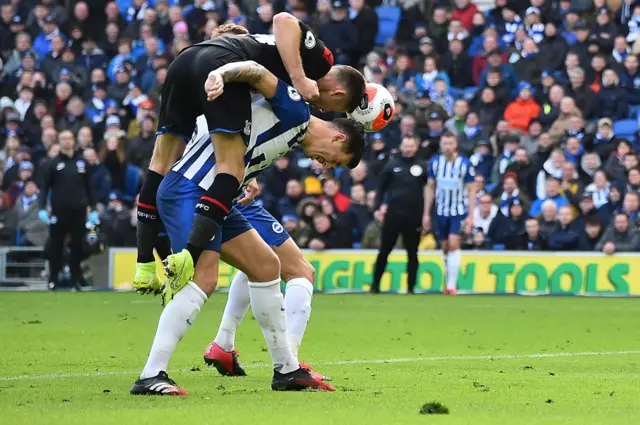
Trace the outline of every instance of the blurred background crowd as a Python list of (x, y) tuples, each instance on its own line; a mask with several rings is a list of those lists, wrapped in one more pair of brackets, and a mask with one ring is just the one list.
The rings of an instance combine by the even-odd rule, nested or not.
[[(447, 130), (457, 135), (460, 152), (475, 164), (479, 203), (474, 215), (475, 229), (465, 240), (468, 249), (623, 251), (640, 251), (640, 183), (638, 123), (640, 108), (640, 2), (633, 0), (501, 0), (491, 1), (439, 0), (385, 2), (357, 0), (244, 0), (237, 2), (221, 0), (1, 0), (0, 11), (0, 241), (1, 245), (43, 246), (47, 239), (47, 226), (37, 218), (41, 170), (60, 153), (59, 132), (70, 129), (75, 136), (75, 148), (89, 165), (95, 196), (100, 202), (101, 228), (110, 246), (135, 246), (135, 199), (152, 153), (160, 93), (170, 61), (182, 48), (206, 39), (217, 25), (230, 22), (246, 26), (252, 33), (270, 33), (273, 14), (286, 10), (310, 25), (333, 52), (337, 62), (361, 68), (367, 80), (385, 85), (396, 99), (396, 117), (383, 132), (368, 134), (365, 158), (357, 168), (321, 173), (320, 166), (295, 151), (261, 175), (259, 201), (279, 220), (302, 248), (378, 248), (385, 205), (374, 211), (378, 177), (405, 137), (419, 138), (418, 158), (426, 161), (437, 152), (440, 135)], [(424, 233), (420, 249), (436, 248), (432, 234)]]

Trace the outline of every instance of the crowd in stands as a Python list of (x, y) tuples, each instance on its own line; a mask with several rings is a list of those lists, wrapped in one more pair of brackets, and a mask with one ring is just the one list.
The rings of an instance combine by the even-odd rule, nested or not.
[[(479, 202), (474, 215), (475, 230), (465, 240), (468, 249), (577, 250), (606, 252), (640, 251), (640, 183), (638, 121), (640, 106), (640, 1), (634, 0), (498, 0), (485, 12), (468, 0), (438, 0), (385, 2), (358, 0), (244, 0), (237, 2), (222, 0), (1, 0), (0, 19), (0, 244), (42, 246), (47, 238), (47, 226), (38, 220), (39, 170), (59, 153), (58, 133), (70, 129), (75, 135), (77, 151), (90, 166), (94, 191), (100, 203), (102, 228), (111, 246), (135, 246), (135, 199), (151, 156), (162, 85), (172, 58), (186, 46), (207, 39), (215, 27), (227, 21), (246, 26), (252, 33), (269, 33), (274, 14), (285, 10), (310, 25), (333, 52), (337, 62), (360, 67), (368, 81), (384, 84), (396, 99), (395, 119), (381, 132), (368, 134), (365, 158), (357, 168), (323, 173), (319, 165), (295, 152), (277, 161), (260, 179), (260, 201), (279, 220), (302, 248), (378, 248), (385, 205), (374, 211), (378, 175), (406, 135), (420, 137), (419, 157), (426, 161), (437, 152), (440, 135), (447, 130), (457, 135), (460, 153), (470, 157), (475, 168)], [(437, 247), (433, 235), (426, 233), (420, 247), (428, 250)]]

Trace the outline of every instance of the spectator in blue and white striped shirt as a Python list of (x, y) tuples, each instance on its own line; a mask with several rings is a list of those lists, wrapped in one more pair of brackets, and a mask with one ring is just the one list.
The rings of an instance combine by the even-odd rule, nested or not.
[(449, 132), (445, 132), (441, 137), (440, 146), (441, 154), (434, 156), (430, 162), (428, 172), (428, 182), (426, 192), (423, 225), (426, 230), (431, 229), (431, 208), (435, 202), (435, 212), (436, 222), (435, 233), (442, 246), (446, 273), (446, 287), (444, 293), (455, 295), (461, 260), (460, 246), (462, 233), (470, 234), (473, 227), (473, 213), (475, 209), (476, 195), (476, 187), (474, 183), (475, 173), (473, 167), (468, 159), (458, 154), (456, 136)]

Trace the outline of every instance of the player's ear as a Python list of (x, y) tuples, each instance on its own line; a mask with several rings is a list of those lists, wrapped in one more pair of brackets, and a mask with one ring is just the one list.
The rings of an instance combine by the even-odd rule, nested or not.
[(333, 139), (336, 142), (344, 144), (347, 140), (347, 135), (344, 134), (340, 132), (337, 132)]
[(346, 90), (342, 87), (337, 87), (331, 92), (331, 96), (335, 98), (344, 98), (346, 95)]

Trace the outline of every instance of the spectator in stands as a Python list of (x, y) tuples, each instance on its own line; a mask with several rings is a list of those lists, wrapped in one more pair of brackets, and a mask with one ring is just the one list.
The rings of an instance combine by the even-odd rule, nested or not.
[(463, 132), (466, 124), (465, 123), (466, 117), (469, 111), (469, 106), (467, 101), (463, 99), (455, 100), (453, 111), (453, 115), (445, 122), (444, 127), (446, 130), (457, 136), (461, 135)]
[[(590, 140), (589, 148), (593, 147), (596, 153), (604, 160), (608, 159), (610, 155), (616, 148), (618, 144), (618, 140), (615, 135), (612, 128), (613, 124), (611, 118), (603, 118), (598, 121), (598, 127), (597, 132), (591, 141)], [(601, 89), (600, 93), (602, 93)]]
[(503, 209), (499, 209), (496, 216), (492, 221), (489, 227), (487, 234), (491, 241), (497, 244), (504, 245), (506, 249), (518, 249), (519, 242), (523, 237), (525, 233), (525, 220), (523, 204), (519, 198), (513, 197), (508, 202)]
[(15, 220), (11, 211), (6, 205), (3, 197), (0, 197), (0, 245), (6, 246), (10, 246), (14, 244), (14, 236), (15, 231), (14, 224)]
[(545, 66), (539, 63), (539, 50), (533, 39), (527, 38), (523, 44), (522, 50), (515, 61), (514, 66), (517, 74), (522, 81), (525, 81), (535, 86), (539, 84), (542, 70)]
[(575, 118), (581, 118), (582, 114), (573, 99), (569, 97), (565, 97), (560, 101), (558, 118), (554, 121), (549, 131), (549, 133), (555, 142), (558, 143), (562, 137), (566, 135), (571, 128), (571, 121)]
[(32, 47), (32, 40), (30, 35), (22, 31), (21, 33), (17, 34), (15, 40), (15, 48), (11, 52), (5, 62), (3, 70), (6, 75), (13, 75), (21, 66), (24, 56), (29, 53), (36, 54)]
[(92, 187), (98, 203), (105, 205), (109, 202), (108, 197), (111, 190), (111, 176), (108, 169), (104, 165), (100, 164), (95, 148), (87, 148), (83, 150), (83, 158), (88, 165), (88, 168), (90, 172)]
[(635, 192), (640, 193), (640, 168), (631, 168), (627, 173), (627, 184), (625, 188), (627, 192)]
[(573, 251), (578, 249), (579, 238), (579, 234), (572, 225), (573, 219), (573, 215), (570, 206), (564, 206), (559, 209), (558, 214), (558, 222), (555, 228), (550, 234), (548, 238), (548, 247), (550, 250), (561, 251)]
[[(624, 68), (620, 75), (620, 87), (626, 92), (628, 101), (632, 111), (635, 111), (640, 104), (640, 78), (639, 61), (637, 55), (629, 54), (624, 57)], [(636, 8), (639, 8), (640, 4), (636, 4)]]
[[(481, 139), (485, 139), (488, 143), (488, 139), (483, 135), (482, 128), (480, 124), (478, 114), (472, 111), (467, 113), (465, 120), (465, 125), (461, 134), (459, 134), (457, 138), (458, 142), (458, 152), (465, 157), (469, 157), (471, 156), (476, 145)], [(490, 172), (491, 168), (487, 170)]]
[(474, 153), (469, 157), (476, 173), (476, 176), (481, 175), (487, 181), (491, 181), (491, 176), (495, 160), (491, 150), (491, 144), (487, 137), (480, 137), (476, 143), (474, 149)]
[(536, 181), (535, 197), (542, 200), (545, 196), (545, 184), (549, 176), (558, 179), (562, 178), (562, 170), (566, 160), (565, 152), (559, 149), (555, 149), (551, 154), (548, 160), (545, 161), (540, 172), (538, 173)]
[(107, 237), (107, 242), (109, 246), (119, 247), (124, 246), (130, 246), (135, 242), (135, 237), (130, 236), (133, 234), (130, 222), (131, 211), (122, 201), (122, 196), (119, 190), (114, 190), (109, 195), (109, 201), (105, 209), (100, 216), (101, 228), (105, 233)]
[(492, 134), (504, 111), (504, 106), (500, 100), (496, 98), (496, 94), (494, 90), (488, 86), (478, 91), (478, 93), (472, 100), (471, 110), (479, 115), (479, 121), (483, 131), (482, 130), (483, 135), (488, 136)]
[(615, 121), (625, 119), (628, 112), (628, 101), (626, 91), (619, 84), (619, 80), (615, 69), (606, 69), (603, 73), (601, 87), (596, 96), (596, 101), (598, 106), (597, 111), (600, 118), (604, 117), (609, 118)]
[(596, 172), (601, 168), (602, 163), (598, 154), (594, 152), (591, 152), (583, 155), (581, 162), (580, 169), (581, 178), (585, 184), (589, 184), (593, 181), (593, 177)]
[[(32, 162), (27, 160), (21, 160), (20, 163), (15, 167), (18, 167), (18, 174), (17, 178), (8, 188), (4, 195), (5, 201), (5, 205), (9, 208), (13, 207), (18, 197), (21, 195), (25, 188), (26, 183), (32, 179), (34, 172), (34, 167)], [(5, 175), (5, 179), (6, 181), (9, 174), (10, 168)]]
[(595, 208), (599, 208), (608, 202), (610, 189), (611, 187), (605, 172), (601, 170), (599, 170), (594, 173), (593, 178), (593, 183), (586, 187), (585, 191), (591, 193), (594, 202)]
[(568, 93), (574, 101), (573, 105), (567, 104), (563, 106), (561, 103), (561, 114), (576, 116), (575, 106), (576, 104), (580, 105), (581, 116), (588, 120), (594, 117), (596, 110), (596, 94), (585, 82), (585, 71), (579, 67), (571, 68), (568, 73), (570, 81), (570, 87)]
[(540, 226), (540, 231), (546, 241), (546, 239), (551, 232), (555, 226), (557, 222), (557, 214), (558, 208), (553, 200), (549, 200), (542, 203), (542, 213), (538, 219)]
[(604, 171), (610, 176), (613, 181), (624, 181), (626, 178), (626, 170), (623, 163), (625, 155), (631, 152), (632, 147), (629, 141), (623, 139), (618, 142), (616, 148), (609, 157), (604, 166)]
[(332, 20), (320, 28), (319, 36), (324, 42), (327, 47), (333, 52), (336, 63), (350, 65), (358, 51), (358, 34), (357, 27), (348, 19), (348, 4), (343, 0), (334, 0), (333, 5)]
[(38, 216), (39, 207), (38, 200), (39, 197), (38, 188), (34, 181), (30, 180), (25, 182), (23, 192), (18, 196), (13, 209), (13, 214), (15, 214), (16, 224), (16, 228), (18, 231), (18, 244), (24, 246), (44, 246), (48, 237), (48, 226), (40, 220)]
[(289, 216), (296, 217), (297, 213), (296, 212), (304, 195), (302, 185), (300, 181), (296, 179), (291, 179), (286, 184), (286, 189), (285, 196), (279, 200), (279, 213), (283, 216)]
[(547, 242), (545, 236), (542, 232), (540, 222), (534, 218), (527, 218), (525, 221), (525, 233), (518, 239), (514, 248), (518, 250), (535, 251), (542, 251), (547, 249)]
[(141, 129), (140, 134), (132, 139), (127, 150), (127, 159), (129, 163), (143, 169), (147, 169), (153, 152), (155, 141), (155, 121), (152, 116), (147, 115), (143, 117), (141, 124)]
[(484, 234), (489, 233), (489, 228), (492, 222), (498, 213), (499, 209), (493, 202), (492, 196), (488, 193), (486, 193), (479, 197), (479, 202), (473, 214), (473, 220), (474, 226), (483, 230)]
[(348, 210), (350, 203), (349, 197), (344, 194), (340, 192), (340, 188), (339, 184), (335, 178), (327, 178), (323, 184), (323, 195), (319, 199), (321, 200), (326, 198), (332, 201), (335, 205), (337, 212), (344, 213)]
[(613, 225), (608, 228), (596, 246), (596, 251), (601, 251), (608, 255), (612, 255), (617, 252), (624, 252), (635, 251), (639, 249), (640, 239), (638, 232), (633, 225), (631, 226), (629, 217), (625, 213), (621, 212), (615, 215)]
[(503, 143), (503, 147), (502, 151), (495, 161), (491, 181), (492, 182), (496, 183), (501, 181), (507, 169), (514, 159), (515, 152), (519, 144), (519, 137), (512, 135), (504, 136)]
[(540, 112), (540, 107), (532, 97), (532, 87), (530, 83), (524, 81), (520, 83), (518, 89), (519, 95), (514, 102), (510, 103), (507, 107), (504, 114), (504, 118), (512, 129), (518, 130), (525, 134), (527, 133), (530, 121), (538, 116)]
[(550, 200), (554, 202), (557, 208), (569, 205), (568, 200), (561, 194), (560, 189), (561, 189), (559, 180), (552, 176), (548, 176), (545, 182), (545, 191), (544, 196), (539, 198), (533, 203), (530, 212), (531, 217), (536, 217), (541, 211), (542, 206), (545, 202)]
[(85, 113), (84, 104), (82, 100), (79, 96), (72, 96), (69, 100), (66, 106), (66, 114), (58, 120), (57, 127), (61, 130), (71, 130), (75, 135), (83, 127), (92, 125), (92, 123)]
[[(553, 85), (549, 90), (548, 97), (543, 104), (541, 102), (541, 109), (538, 118), (544, 129), (544, 130), (548, 130), (558, 117), (560, 113), (560, 103), (565, 96), (564, 89), (559, 85)], [(543, 80), (548, 79), (550, 77), (545, 78), (545, 72), (549, 73), (546, 70), (543, 74)]]
[(556, 25), (553, 21), (547, 21), (544, 27), (544, 39), (539, 44), (540, 51), (539, 56), (540, 65), (543, 69), (547, 68), (552, 70), (556, 70), (561, 68), (564, 62), (566, 55), (569, 50), (569, 46), (564, 37), (558, 33), (558, 29)]
[(358, 46), (354, 53), (353, 62), (358, 63), (361, 58), (374, 49), (376, 37), (378, 32), (378, 15), (366, 4), (364, 0), (349, 0), (350, 9), (349, 16), (356, 29), (358, 36)]
[(589, 251), (591, 252), (596, 251), (596, 247), (602, 236), (603, 230), (603, 227), (596, 217), (588, 217), (585, 221), (583, 227), (575, 227), (580, 232), (578, 244), (578, 249), (581, 251)]
[(345, 235), (344, 232), (340, 232), (337, 228), (334, 228), (331, 219), (326, 215), (322, 213), (317, 213), (313, 218), (313, 228), (307, 248), (315, 250), (336, 249), (342, 249), (351, 248), (350, 234)]
[(449, 51), (441, 58), (441, 68), (444, 73), (449, 76), (451, 88), (463, 89), (474, 85), (472, 75), (472, 60), (464, 50), (464, 45), (462, 41), (455, 39), (450, 42)]
[(610, 187), (608, 202), (598, 209), (598, 216), (603, 226), (603, 228), (607, 228), (611, 221), (615, 213), (622, 208), (622, 199), (623, 199), (621, 186), (613, 185)]
[(367, 227), (373, 218), (371, 213), (366, 205), (366, 192), (364, 186), (358, 183), (351, 186), (351, 201), (348, 211), (347, 209), (348, 228), (353, 230), (353, 243), (360, 243)]

